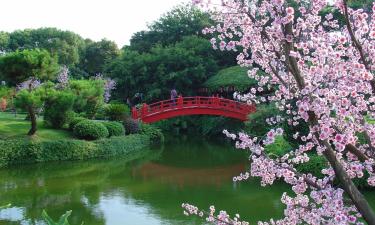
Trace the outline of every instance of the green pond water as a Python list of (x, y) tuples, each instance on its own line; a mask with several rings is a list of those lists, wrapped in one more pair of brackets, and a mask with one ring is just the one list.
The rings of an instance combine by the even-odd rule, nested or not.
[[(123, 225), (194, 224), (205, 224), (203, 219), (184, 216), (181, 204), (187, 202), (206, 209), (211, 205), (215, 205), (217, 209), (223, 209), (232, 214), (239, 213), (243, 219), (252, 222), (274, 218), (278, 218), (282, 215), (283, 207), (280, 201), (281, 194), (289, 189), (286, 185), (278, 184), (270, 187), (262, 188), (257, 180), (252, 180), (240, 183), (233, 183), (231, 178), (247, 168), (246, 154), (234, 149), (229, 144), (217, 144), (207, 141), (185, 140), (167, 144), (162, 147), (153, 149), (147, 149), (141, 152), (132, 159), (124, 158), (78, 162), (53, 163), (12, 167), (0, 170), (0, 205), (12, 203), (11, 208), (0, 211), (0, 225), (20, 224), (24, 225), (45, 224), (41, 219), (42, 210), (46, 209), (50, 216), (56, 219), (67, 210), (73, 210), (70, 220), (71, 225), (79, 225), (83, 220), (85, 225)], [(366, 194), (375, 202), (375, 192)]]

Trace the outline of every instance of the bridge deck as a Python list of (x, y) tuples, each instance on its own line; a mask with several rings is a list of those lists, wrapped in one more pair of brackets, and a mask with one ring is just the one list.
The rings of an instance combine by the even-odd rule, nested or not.
[(216, 97), (205, 97), (198, 96), (194, 97), (178, 97), (175, 101), (169, 100), (162, 101), (154, 103), (149, 105), (145, 104), (139, 109), (133, 107), (132, 112), (132, 117), (135, 119), (139, 119), (147, 123), (155, 122), (160, 120), (174, 117), (178, 116), (189, 115), (219, 115), (223, 116), (230, 117), (242, 120), (247, 120), (247, 116), (248, 114), (256, 111), (255, 106), (227, 99)]

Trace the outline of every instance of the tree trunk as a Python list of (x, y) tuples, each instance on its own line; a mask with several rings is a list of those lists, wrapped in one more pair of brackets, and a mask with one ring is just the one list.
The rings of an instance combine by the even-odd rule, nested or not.
[(29, 116), (31, 121), (31, 127), (28, 133), (29, 136), (30, 134), (30, 136), (35, 134), (37, 130), (37, 126), (36, 115), (34, 110), (33, 107), (29, 106), (28, 109)]
[(375, 225), (375, 214), (371, 207), (365, 198), (362, 194), (354, 184), (347, 174), (345, 170), (336, 157), (336, 155), (327, 140), (321, 142), (326, 148), (324, 155), (330, 163), (335, 172), (336, 176), (342, 185), (342, 186), (345, 191), (349, 196), (358, 210), (361, 214), (366, 222), (370, 225)]

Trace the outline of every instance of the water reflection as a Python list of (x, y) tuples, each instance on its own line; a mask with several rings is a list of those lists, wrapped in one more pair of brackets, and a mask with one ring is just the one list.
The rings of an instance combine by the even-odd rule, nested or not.
[(245, 155), (225, 145), (217, 145), (206, 142), (189, 141), (177, 144), (171, 144), (162, 149), (151, 149), (142, 151), (131, 160), (129, 158), (83, 162), (54, 163), (35, 165), (21, 166), (0, 170), (0, 203), (12, 203), (13, 208), (0, 212), (0, 225), (7, 224), (42, 224), (40, 216), (43, 209), (47, 209), (48, 213), (55, 219), (67, 210), (74, 210), (70, 219), (72, 225), (79, 224), (83, 221), (88, 225), (147, 224), (203, 224), (201, 219), (190, 217), (186, 217), (182, 214), (181, 203), (189, 202), (205, 208), (212, 204), (216, 205), (218, 209), (228, 209), (230, 213), (240, 213), (243, 218), (255, 220), (281, 216), (282, 210), (279, 199), (285, 187), (281, 185), (265, 188), (260, 188), (258, 180), (244, 183), (233, 184), (232, 177), (237, 175), (245, 169), (246, 161)]

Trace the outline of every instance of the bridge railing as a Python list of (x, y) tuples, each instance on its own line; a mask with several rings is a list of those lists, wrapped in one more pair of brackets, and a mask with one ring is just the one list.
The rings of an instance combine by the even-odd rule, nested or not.
[(132, 118), (140, 118), (157, 113), (164, 112), (170, 110), (176, 110), (186, 108), (192, 108), (196, 107), (205, 108), (212, 108), (226, 110), (239, 113), (246, 114), (257, 111), (256, 110), (254, 105), (250, 105), (232, 100), (216, 97), (210, 97), (197, 96), (193, 97), (179, 97), (174, 100), (166, 100), (153, 103), (149, 105), (145, 104), (140, 108), (138, 109), (134, 107), (132, 109)]

